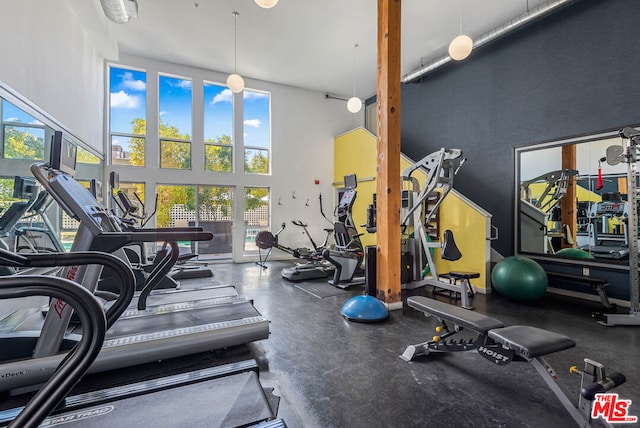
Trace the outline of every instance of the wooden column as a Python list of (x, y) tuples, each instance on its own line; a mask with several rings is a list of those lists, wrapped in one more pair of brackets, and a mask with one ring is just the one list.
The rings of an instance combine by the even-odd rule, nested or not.
[[(576, 190), (577, 188), (576, 177), (570, 177), (566, 194), (561, 201), (560, 207), (561, 209), (561, 226), (564, 230), (564, 225), (569, 225), (571, 232), (571, 237), (573, 244), (569, 243), (563, 238), (562, 243), (562, 248), (575, 247), (577, 223), (577, 195)], [(574, 144), (562, 146), (562, 169), (576, 170), (576, 145)]]
[(401, 30), (401, 0), (378, 0), (377, 74), (377, 257), (377, 289), (384, 294), (382, 299), (388, 303), (401, 302), (400, 267), (400, 194), (401, 190), (400, 175), (400, 100), (401, 90), (400, 86)]

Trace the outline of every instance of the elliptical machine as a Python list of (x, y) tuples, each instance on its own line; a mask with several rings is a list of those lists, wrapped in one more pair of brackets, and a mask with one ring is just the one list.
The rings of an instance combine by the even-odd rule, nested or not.
[(345, 289), (351, 286), (364, 284), (365, 280), (364, 276), (355, 276), (363, 271), (361, 267), (364, 257), (364, 250), (358, 232), (352, 216), (352, 210), (356, 197), (357, 178), (355, 174), (351, 174), (344, 177), (345, 190), (341, 197), (338, 205), (334, 211), (334, 215), (337, 220), (334, 224), (334, 231), (335, 249), (325, 249), (322, 254), (325, 259), (336, 267), (333, 278), (329, 283), (339, 288)]

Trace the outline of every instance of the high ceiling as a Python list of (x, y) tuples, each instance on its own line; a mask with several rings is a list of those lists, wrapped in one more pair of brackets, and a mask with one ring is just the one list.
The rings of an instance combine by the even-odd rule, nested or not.
[[(252, 0), (138, 0), (139, 16), (125, 24), (106, 23), (121, 52), (179, 64), (229, 73), (234, 69), (234, 11), (240, 12), (237, 21), (237, 72), (246, 77), (311, 89), (342, 96), (352, 96), (355, 75), (357, 97), (366, 98), (376, 93), (377, 0), (281, 0), (273, 9), (262, 9)], [(449, 41), (460, 33), (461, 16), (463, 32), (475, 38), (542, 4), (546, 0), (404, 0), (402, 6), (402, 36), (401, 71), (403, 75), (413, 71), (421, 65), (445, 54)], [(92, 0), (97, 6), (92, 8), (81, 7), (77, 14), (88, 23), (107, 18), (86, 15), (103, 13), (98, 0)]]

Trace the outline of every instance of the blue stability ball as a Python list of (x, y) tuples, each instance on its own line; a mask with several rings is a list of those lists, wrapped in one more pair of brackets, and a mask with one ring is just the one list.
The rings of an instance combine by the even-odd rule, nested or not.
[(366, 295), (359, 295), (350, 299), (342, 306), (341, 313), (343, 317), (350, 321), (369, 323), (384, 321), (388, 319), (389, 315), (388, 309), (383, 302), (372, 296)]
[(497, 263), (492, 272), (491, 278), (495, 290), (502, 295), (510, 299), (518, 301), (533, 301), (538, 299), (545, 294), (548, 284), (548, 280), (545, 271), (538, 263), (531, 259), (520, 256), (512, 256), (504, 259)]

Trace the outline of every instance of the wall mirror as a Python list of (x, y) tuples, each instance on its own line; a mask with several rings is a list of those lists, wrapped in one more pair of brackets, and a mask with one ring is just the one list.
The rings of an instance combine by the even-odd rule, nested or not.
[(629, 166), (624, 155), (626, 140), (621, 137), (618, 129), (602, 133), (521, 147), (515, 150), (515, 248), (516, 254), (581, 264), (604, 264), (628, 268), (629, 243), (627, 237), (627, 217), (630, 209), (638, 209), (628, 196), (627, 181)]
[[(51, 116), (0, 81), (0, 216), (2, 227), (0, 231), (0, 245), (5, 248), (15, 249), (18, 241), (16, 231), (28, 227), (32, 230), (44, 228), (56, 235), (60, 244), (68, 249), (77, 229), (77, 224), (57, 207), (55, 203), (48, 205), (44, 215), (25, 215), (17, 222), (1, 217), (13, 214), (8, 208), (16, 202), (24, 201), (29, 196), (25, 194), (17, 195), (15, 188), (15, 177), (33, 177), (30, 171), (31, 163), (48, 161), (51, 139), (55, 131), (62, 131), (65, 139), (77, 147), (77, 168), (75, 177), (88, 188), (99, 189), (103, 174), (103, 160), (100, 154), (77, 137)], [(62, 250), (61, 246), (46, 245), (56, 250)]]

